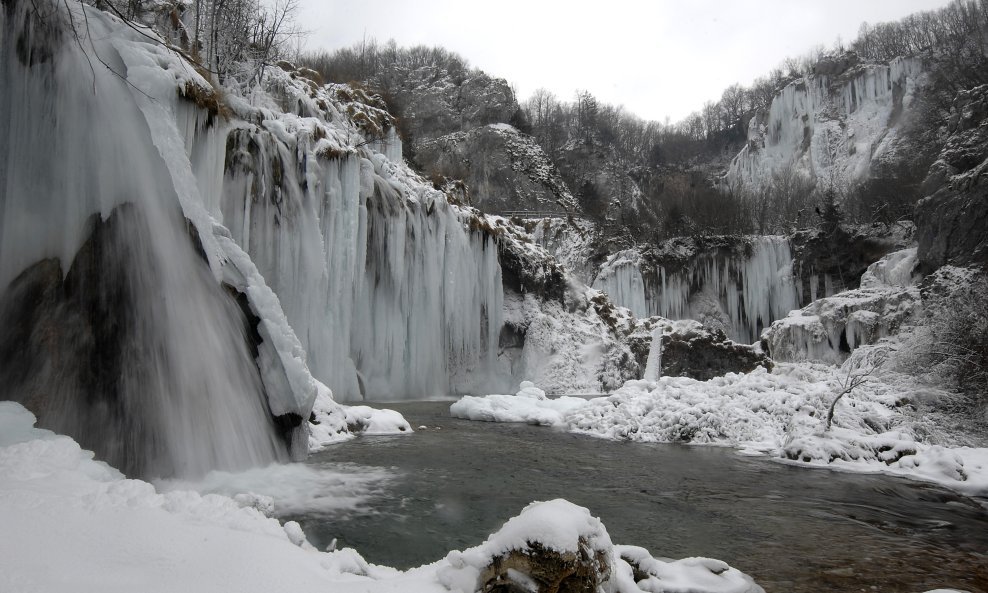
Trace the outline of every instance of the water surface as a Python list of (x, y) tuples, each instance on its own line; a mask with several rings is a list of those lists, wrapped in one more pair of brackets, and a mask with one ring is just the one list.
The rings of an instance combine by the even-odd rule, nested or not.
[(449, 418), (448, 401), (387, 404), (403, 413), (413, 427), (428, 426), (412, 435), (358, 438), (313, 456), (309, 463), (323, 466), (342, 463), (391, 468), (395, 475), (362, 513), (298, 513), (284, 517), (299, 520), (312, 543), (322, 548), (338, 537), (339, 545), (355, 547), (370, 562), (405, 568), (440, 560), (448, 551), (477, 545), (530, 502), (561, 497), (588, 508), (602, 519), (615, 543), (641, 545), (660, 557), (706, 556), (721, 559), (754, 577), (769, 593), (837, 591), (917, 592), (941, 586), (988, 593), (988, 512), (974, 501), (934, 486), (888, 476), (853, 474), (795, 467), (765, 459), (739, 456), (730, 449), (606, 441), (528, 425), (482, 423)]

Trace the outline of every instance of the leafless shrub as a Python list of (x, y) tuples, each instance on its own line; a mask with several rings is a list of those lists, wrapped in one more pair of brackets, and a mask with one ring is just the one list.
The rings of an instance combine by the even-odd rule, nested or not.
[(988, 403), (988, 297), (988, 279), (982, 277), (964, 288), (958, 289), (945, 297), (936, 305), (930, 317), (929, 325), (930, 341), (926, 347), (926, 354), (934, 372), (938, 375), (952, 382), (962, 391), (972, 396), (982, 404)]

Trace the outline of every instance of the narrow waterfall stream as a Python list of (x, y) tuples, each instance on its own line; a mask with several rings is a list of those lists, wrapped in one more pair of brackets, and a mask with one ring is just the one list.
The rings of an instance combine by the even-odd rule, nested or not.
[(706, 556), (722, 559), (754, 577), (768, 592), (922, 591), (944, 585), (972, 591), (988, 591), (988, 511), (974, 501), (936, 487), (897, 478), (798, 468), (760, 458), (741, 457), (729, 449), (604, 441), (526, 425), (473, 422), (449, 418), (448, 401), (387, 404), (403, 413), (413, 426), (428, 426), (412, 435), (360, 438), (328, 449), (309, 460), (308, 466), (353, 470), (353, 464), (389, 469), (395, 475), (361, 510), (342, 513), (306, 513), (295, 508), (287, 518), (298, 520), (315, 546), (324, 547), (337, 537), (339, 546), (353, 546), (370, 562), (407, 568), (439, 560), (447, 551), (477, 545), (531, 501), (563, 497), (587, 508), (602, 519), (614, 541), (644, 546), (656, 555), (671, 557)]

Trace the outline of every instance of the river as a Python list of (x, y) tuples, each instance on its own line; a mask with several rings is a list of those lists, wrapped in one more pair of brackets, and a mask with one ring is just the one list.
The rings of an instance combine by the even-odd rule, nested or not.
[(796, 467), (762, 458), (745, 457), (725, 448), (606, 441), (536, 426), (474, 422), (449, 417), (448, 402), (415, 402), (383, 405), (401, 412), (414, 427), (428, 426), (409, 435), (358, 438), (313, 455), (308, 463), (315, 466), (368, 466), (389, 469), (394, 475), (363, 511), (282, 516), (299, 521), (311, 541), (321, 549), (337, 537), (339, 545), (355, 547), (369, 562), (404, 568), (440, 560), (449, 550), (477, 545), (530, 502), (561, 497), (586, 507), (602, 519), (614, 542), (647, 547), (656, 557), (716, 557), (751, 575), (768, 592), (917, 592), (945, 586), (988, 593), (988, 512), (975, 501), (934, 486), (889, 476), (856, 474)]

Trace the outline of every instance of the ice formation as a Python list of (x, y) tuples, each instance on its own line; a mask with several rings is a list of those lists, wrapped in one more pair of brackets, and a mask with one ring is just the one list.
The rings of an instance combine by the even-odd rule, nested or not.
[(606, 292), (616, 304), (627, 307), (638, 317), (660, 316), (670, 319), (696, 319), (726, 332), (731, 338), (744, 343), (754, 343), (762, 329), (797, 307), (799, 303), (797, 289), (792, 278), (792, 254), (787, 240), (781, 236), (752, 237), (751, 256), (744, 256), (715, 252), (698, 254), (682, 269), (668, 274), (662, 265), (650, 266), (637, 250), (625, 250), (614, 255), (603, 265), (593, 287)]
[[(305, 346), (312, 373), (343, 399), (422, 397), (456, 391), (454, 374), (460, 369), (487, 370), (495, 354), (500, 327), (502, 281), (493, 239), (466, 230), (457, 211), (448, 205), (441, 193), (413, 182), (407, 172), (378, 153), (348, 154), (329, 160), (318, 155), (322, 147), (308, 132), (320, 126), (316, 118), (290, 118), (286, 123), (265, 113), (264, 126), (232, 129), (228, 136), (240, 144), (228, 162), (215, 215), (228, 225), (235, 240), (246, 249), (279, 296), (287, 316)], [(217, 140), (200, 147), (223, 154), (228, 143), (220, 133)], [(278, 135), (263, 128), (281, 130)]]
[[(220, 285), (227, 254), (214, 237), (213, 223), (197, 202), (201, 199), (170, 114), (176, 100), (177, 78), (205, 83), (187, 64), (94, 9), (77, 4), (52, 5), (44, 23), (32, 7), (23, 2), (10, 4), (1, 14), (0, 111), (4, 114), (0, 139), (0, 286), (4, 287), (27, 267), (44, 258), (57, 258), (65, 274), (83, 245), (94, 235), (92, 214), (114, 231), (109, 248), (117, 251), (113, 272), (126, 279), (122, 289), (130, 294), (120, 310), (107, 313), (131, 336), (119, 377), (110, 377), (115, 393), (90, 393), (69, 365), (52, 364), (47, 370), (49, 397), (68, 403), (103, 397), (103, 405), (83, 405), (76, 414), (73, 407), (53, 405), (49, 423), (93, 435), (113, 451), (134, 459), (129, 471), (197, 475), (214, 468), (238, 469), (286, 458), (286, 450), (269, 416), (287, 411), (306, 416), (314, 393), (277, 393), (265, 385), (269, 372), (259, 372), (248, 350), (241, 313)], [(105, 68), (91, 69), (94, 52), (129, 72), (127, 80)], [(85, 43), (75, 43), (68, 31), (68, 20), (88, 21)], [(161, 96), (154, 103), (137, 101), (133, 92), (138, 86)], [(100, 290), (118, 290), (102, 277), (82, 279)], [(190, 239), (189, 223), (198, 236), (205, 262)], [(274, 318), (263, 319), (276, 331), (289, 331)], [(14, 399), (31, 398), (31, 393), (6, 393)], [(253, 301), (259, 316), (269, 309)], [(299, 436), (291, 437), (294, 444), (305, 441)], [(91, 339), (83, 332), (78, 343)]]
[(786, 361), (810, 361), (840, 364), (860, 345), (874, 343), (882, 338), (896, 333), (902, 326), (915, 320), (922, 306), (919, 290), (915, 285), (916, 247), (892, 253), (872, 264), (862, 276), (861, 287), (816, 300), (800, 310), (791, 311), (788, 316), (776, 321), (764, 331), (762, 337), (772, 359)]
[(790, 166), (826, 186), (836, 180), (845, 184), (866, 178), (872, 161), (897, 149), (899, 115), (910, 103), (917, 85), (921, 84), (923, 69), (921, 58), (898, 58), (885, 65), (879, 64), (859, 65), (835, 76), (822, 74), (808, 77), (790, 83), (773, 99), (767, 114), (753, 118), (749, 124), (748, 143), (733, 160), (726, 176), (728, 183), (745, 187), (757, 187), (771, 179), (773, 174)]

